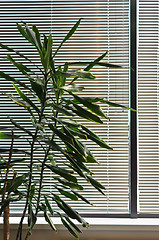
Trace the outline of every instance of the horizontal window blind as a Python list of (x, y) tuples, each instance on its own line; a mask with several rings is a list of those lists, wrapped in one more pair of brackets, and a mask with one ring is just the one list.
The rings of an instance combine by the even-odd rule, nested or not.
[(138, 213), (159, 213), (159, 139), (158, 135), (159, 125), (159, 97), (158, 85), (159, 77), (158, 73), (159, 69), (158, 67), (159, 61), (159, 3), (157, 0), (149, 1), (143, 0), (139, 0), (138, 33), (139, 31), (138, 38), (138, 120), (139, 124), (138, 139), (138, 151), (139, 163), (138, 167), (139, 172), (138, 177)]
[[(52, 31), (55, 41), (55, 47), (57, 47), (72, 25), (80, 18), (84, 18), (79, 28), (70, 40), (63, 47), (56, 58), (59, 63), (64, 61), (85, 60), (94, 60), (105, 51), (109, 50), (105, 60), (123, 66), (123, 69), (107, 69), (96, 67), (91, 71), (97, 78), (93, 81), (83, 80), (78, 82), (87, 88), (84, 93), (88, 96), (106, 97), (111, 101), (123, 104), (128, 105), (128, 100), (129, 72), (128, 68), (129, 64), (129, 20), (128, 16), (129, 8), (129, 1), (63, 1), (59, 0), (53, 2), (52, 27)], [(90, 142), (89, 147), (101, 164), (100, 166), (91, 166), (95, 173), (94, 177), (105, 185), (107, 198), (103, 196), (90, 186), (88, 185), (83, 193), (86, 198), (95, 203), (96, 207), (90, 207), (76, 202), (71, 204), (81, 212), (112, 213), (121, 213), (129, 211), (128, 169), (128, 112), (117, 109), (107, 107), (102, 104), (102, 108), (110, 118), (109, 122), (105, 121), (102, 126), (93, 123), (81, 122), (88, 126), (113, 147), (115, 151), (112, 152), (103, 150)]]
[[(38, 65), (41, 63), (34, 47), (24, 39), (18, 31), (16, 25), (17, 22), (20, 23), (23, 21), (29, 24), (36, 24), (39, 29), (42, 33), (47, 34), (51, 31), (51, 4), (52, 4), (50, 0), (38, 1), (40, 0), (30, 1), (27, 0), (23, 1), (19, 0), (15, 1), (11, 0), (12, 1), (0, 1), (0, 42), (5, 44), (20, 52), (25, 55), (32, 60)], [(8, 116), (10, 116), (18, 123), (22, 126), (29, 128), (32, 132), (33, 128), (30, 120), (30, 116), (24, 108), (17, 105), (10, 101), (9, 98), (4, 95), (0, 95), (0, 127), (12, 127)], [(23, 75), (19, 73), (15, 67), (10, 64), (5, 60), (7, 51), (0, 49), (0, 67), (1, 71), (4, 71), (17, 79), (26, 83), (27, 79)], [(23, 200), (19, 202), (12, 202), (10, 208), (11, 215), (18, 215), (22, 213), (24, 206), (24, 202)], [(4, 81), (1, 77), (0, 82), (0, 92), (3, 93), (14, 92), (14, 96), (16, 96), (16, 92), (11, 84), (5, 80)], [(27, 139), (14, 140), (14, 148), (22, 149), (28, 152), (30, 146)], [(20, 175), (28, 171), (28, 167), (29, 161), (25, 161), (18, 164), (14, 167), (18, 174)], [(24, 59), (18, 58), (15, 54), (11, 53), (14, 59), (20, 62), (21, 61), (31, 68), (33, 70), (39, 74), (39, 71)], [(49, 192), (50, 188), (50, 173), (46, 171), (46, 182), (44, 190)], [(24, 153), (13, 154), (13, 158), (18, 159), (25, 157)], [(6, 141), (0, 140), (0, 147), (9, 147), (7, 139)], [(34, 164), (35, 180), (39, 178), (39, 172), (36, 168), (36, 164)], [(43, 155), (41, 150), (36, 153), (36, 157), (41, 160)], [(25, 135), (23, 131), (15, 129), (15, 132), (20, 135)], [(8, 158), (8, 154), (5, 154), (7, 160)], [(24, 186), (22, 190), (26, 191)], [(10, 132), (9, 128), (8, 130), (9, 134)]]
[[(66, 61), (81, 61), (94, 60), (107, 50), (108, 52), (105, 61), (116, 64), (121, 65), (122, 69), (107, 69), (100, 67), (95, 67), (91, 72), (96, 76), (96, 80), (78, 80), (78, 84), (84, 85), (85, 89), (82, 95), (91, 97), (95, 96), (100, 97), (104, 97), (113, 102), (128, 106), (129, 92), (129, 1), (102, 0), (96, 1), (89, 0), (85, 1), (56, 0), (52, 1), (14, 1), (0, 2), (3, 15), (0, 19), (0, 23), (1, 37), (0, 41), (20, 50), (38, 62), (34, 49), (29, 46), (19, 35), (16, 30), (15, 22), (23, 20), (29, 24), (36, 24), (42, 32), (47, 33), (52, 32), (54, 41), (54, 49), (56, 49), (62, 39), (79, 18), (83, 18), (81, 24), (76, 32), (73, 36), (62, 48), (56, 58), (56, 64), (62, 63)], [(89, 165), (95, 174), (94, 178), (100, 181), (106, 188), (106, 198), (85, 182), (86, 187), (82, 194), (96, 206), (90, 206), (81, 201), (75, 202), (68, 201), (75, 209), (82, 213), (129, 213), (129, 186), (128, 161), (129, 157), (128, 148), (128, 111), (117, 108), (108, 107), (103, 104), (102, 108), (106, 114), (110, 117), (110, 121), (105, 120), (103, 125), (91, 123), (82, 120), (80, 121), (88, 126), (109, 144), (115, 151), (107, 151), (95, 145), (87, 140), (86, 144), (100, 163), (99, 166), (93, 164)], [(6, 115), (12, 115), (19, 123), (26, 124), (31, 123), (22, 109), (18, 108), (3, 96), (0, 96), (1, 100), (0, 105), (0, 124), (3, 126), (10, 123)], [(1, 63), (1, 68), (12, 75), (19, 77), (17, 71), (5, 62)], [(52, 182), (51, 173), (46, 172), (45, 179), (46, 182), (45, 191), (53, 191), (51, 184)], [(12, 214), (21, 213), (23, 202), (20, 205), (12, 204)], [(1, 80), (0, 85), (2, 91), (10, 91), (10, 87), (6, 81)], [(17, 169), (20, 171), (26, 171), (26, 167), (22, 165)], [(18, 145), (27, 147), (25, 142), (17, 142)], [(57, 162), (61, 165), (64, 163), (57, 157)], [(1, 58), (5, 52), (1, 50)], [(36, 155), (40, 157), (40, 151)], [(2, 145), (8, 144), (3, 141)]]

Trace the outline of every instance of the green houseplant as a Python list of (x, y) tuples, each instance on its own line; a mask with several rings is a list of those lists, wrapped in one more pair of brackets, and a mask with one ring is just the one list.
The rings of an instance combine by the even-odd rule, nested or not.
[[(22, 60), (28, 61), (29, 66), (14, 59), (11, 55), (7, 54), (7, 60), (13, 64), (27, 79), (27, 83), (16, 79), (2, 71), (0, 73), (0, 77), (10, 81), (17, 93), (18, 97), (8, 93), (7, 96), (16, 104), (24, 108), (30, 115), (30, 122), (32, 126), (32, 131), (29, 127), (23, 126), (10, 117), (10, 120), (15, 130), (11, 129), (11, 134), (6, 133), (4, 129), (0, 131), (0, 139), (11, 139), (11, 144), (10, 149), (0, 149), (1, 156), (0, 169), (2, 178), (0, 192), (1, 193), (0, 214), (4, 213), (4, 240), (9, 239), (8, 228), (9, 206), (10, 202), (17, 202), (23, 199), (25, 203), (20, 223), (18, 228), (16, 240), (22, 240), (22, 230), (24, 217), (28, 215), (28, 231), (25, 239), (28, 239), (36, 222), (38, 214), (41, 212), (53, 230), (57, 231), (50, 216), (58, 215), (65, 226), (74, 237), (78, 238), (78, 234), (82, 231), (75, 225), (71, 219), (74, 219), (81, 223), (83, 227), (88, 227), (88, 223), (84, 220), (76, 210), (72, 209), (61, 196), (75, 201), (79, 199), (89, 204), (93, 204), (77, 192), (85, 187), (78, 183), (78, 176), (89, 182), (103, 195), (105, 187), (92, 177), (92, 171), (88, 168), (87, 163), (98, 163), (90, 151), (82, 141), (89, 139), (101, 147), (112, 151), (112, 148), (89, 129), (76, 120), (76, 116), (102, 124), (102, 118), (107, 118), (100, 107), (98, 102), (101, 102), (116, 107), (126, 107), (113, 103), (101, 98), (96, 98), (80, 97), (78, 93), (82, 91), (84, 87), (74, 84), (78, 78), (94, 80), (96, 78), (89, 71), (96, 65), (107, 67), (120, 67), (101, 61), (106, 56), (106, 52), (93, 61), (89, 62), (67, 62), (60, 66), (57, 66), (54, 60), (56, 55), (62, 46), (72, 35), (79, 26), (81, 20), (80, 18), (68, 33), (55, 52), (52, 51), (53, 42), (52, 35), (44, 36), (42, 41), (39, 31), (34, 24), (31, 29), (26, 23), (21, 24), (17, 24), (17, 28), (24, 38), (32, 44), (36, 48), (41, 62), (40, 67), (18, 51), (0, 43), (1, 48), (17, 55)], [(52, 172), (54, 181), (52, 192), (48, 193), (43, 192), (45, 170)], [(17, 138), (21, 139), (25, 137), (28, 140), (30, 148), (27, 152), (22, 149), (14, 149), (14, 140)], [(15, 171), (14, 168), (20, 161), (28, 163), (28, 170), (22, 175)], [(58, 152), (64, 160), (64, 167), (59, 166), (55, 156)], [(39, 175), (38, 176), (38, 184), (34, 179), (34, 163), (38, 164)], [(85, 70), (69, 70), (70, 65), (83, 65)], [(39, 147), (43, 152), (43, 159), (37, 159), (35, 153)], [(17, 152), (23, 152), (25, 156), (21, 159), (16, 159)], [(24, 132), (24, 136), (20, 136), (16, 134), (16, 129), (20, 130)], [(9, 161), (3, 157), (3, 152), (9, 152)], [(51, 201), (57, 204), (59, 211), (52, 208)], [(29, 67), (31, 64), (38, 70), (39, 74), (35, 73), (33, 69)], [(23, 191), (24, 187), (27, 191)]]

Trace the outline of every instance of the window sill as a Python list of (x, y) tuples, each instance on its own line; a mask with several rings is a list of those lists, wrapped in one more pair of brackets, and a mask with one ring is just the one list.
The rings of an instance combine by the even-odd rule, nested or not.
[[(88, 223), (89, 221), (90, 226), (87, 230), (97, 230), (106, 231), (104, 230), (112, 231), (110, 230), (116, 231), (120, 230), (121, 231), (158, 231), (159, 233), (159, 223), (158, 219), (154, 218), (140, 218), (136, 219), (122, 218), (84, 218)], [(40, 217), (39, 217), (36, 224), (35, 229), (50, 229), (50, 226), (45, 222), (44, 218)], [(11, 217), (10, 219), (11, 229), (13, 229), (17, 228), (17, 224), (19, 223), (20, 219), (19, 217)], [(61, 224), (61, 219), (56, 217), (52, 219), (54, 223), (57, 227), (57, 228), (61, 230), (66, 228)], [(24, 222), (24, 229), (27, 228), (27, 219), (25, 219)], [(1, 216), (0, 218), (0, 229), (2, 228), (2, 224), (3, 220)]]

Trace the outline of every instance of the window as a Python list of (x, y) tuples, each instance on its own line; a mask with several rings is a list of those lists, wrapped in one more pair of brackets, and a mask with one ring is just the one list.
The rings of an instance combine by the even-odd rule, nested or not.
[[(99, 67), (95, 67), (92, 71), (96, 77), (96, 81), (80, 81), (80, 84), (86, 86), (85, 94), (91, 96), (105, 97), (114, 102), (128, 106), (130, 101), (131, 107), (135, 107), (137, 98), (138, 114), (138, 118), (136, 121), (136, 113), (117, 108), (107, 107), (102, 104), (102, 108), (110, 118), (110, 122), (106, 121), (101, 125), (87, 123), (96, 133), (113, 147), (115, 151), (105, 151), (88, 142), (90, 148), (95, 156), (101, 164), (100, 166), (91, 166), (95, 174), (95, 178), (105, 185), (106, 189), (106, 197), (101, 195), (87, 184), (84, 196), (96, 204), (96, 207), (91, 207), (81, 202), (77, 203), (71, 202), (72, 206), (84, 215), (95, 216), (121, 216), (125, 217), (141, 215), (147, 213), (158, 213), (158, 203), (159, 203), (158, 192), (158, 113), (158, 1), (150, 1), (138, 0), (138, 7), (135, 0), (98, 0), (100, 1), (89, 0), (85, 1), (57, 0), (33, 1), (10, 0), (6, 1), (0, 1), (0, 6), (2, 11), (0, 21), (0, 42), (19, 50), (38, 62), (36, 54), (33, 48), (26, 44), (26, 42), (16, 30), (16, 22), (24, 21), (30, 24), (36, 24), (42, 33), (52, 32), (54, 40), (55, 50), (60, 42), (71, 27), (80, 17), (84, 18), (80, 26), (69, 42), (64, 45), (57, 57), (57, 64), (67, 60), (93, 60), (103, 53), (108, 50), (106, 61), (116, 64), (121, 65), (123, 69), (106, 69)], [(0, 125), (5, 126), (10, 124), (7, 115), (11, 115), (18, 123), (29, 125), (29, 118), (25, 115), (23, 109), (18, 108), (4, 96), (0, 94)], [(4, 61), (0, 61), (0, 67), (3, 71), (22, 79), (17, 70)], [(16, 215), (20, 214), (23, 207), (23, 201), (17, 207), (17, 204), (12, 204), (12, 214)], [(5, 80), (1, 79), (0, 86), (0, 91), (9, 92), (10, 86)], [(49, 187), (51, 190), (51, 176), (49, 172), (45, 172)], [(26, 166), (20, 164), (17, 168), (18, 171), (26, 171)], [(24, 145), (27, 150), (27, 145), (25, 141), (20, 143), (17, 140), (16, 147)], [(1, 49), (1, 59), (6, 53)], [(0, 144), (3, 147), (7, 145), (7, 141)], [(137, 168), (138, 170), (138, 186), (137, 183)], [(137, 133), (137, 121), (138, 123), (138, 136)], [(130, 66), (135, 69), (131, 71)], [(137, 156), (138, 158), (138, 169), (137, 166)]]
[(159, 108), (158, 89), (158, 66), (159, 54), (158, 50), (159, 42), (159, 30), (158, 26), (159, 22), (159, 17), (158, 13), (159, 7), (159, 1), (148, 1), (140, 0), (139, 3), (138, 33), (138, 123), (138, 169), (138, 213), (159, 213), (159, 196), (158, 198), (159, 188), (158, 180), (159, 178), (159, 164), (158, 166), (159, 148), (158, 126), (159, 122), (158, 115)]

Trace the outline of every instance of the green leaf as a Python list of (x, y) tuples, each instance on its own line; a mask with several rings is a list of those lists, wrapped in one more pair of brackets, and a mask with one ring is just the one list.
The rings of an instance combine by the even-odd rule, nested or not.
[(75, 195), (70, 193), (71, 192), (65, 191), (63, 190), (57, 187), (56, 187), (61, 194), (68, 198), (73, 199), (71, 200), (77, 201), (78, 199), (79, 198)]
[[(47, 49), (48, 40), (45, 34), (43, 35), (44, 39), (43, 44), (43, 48), (45, 49), (45, 53), (46, 53)], [(45, 55), (46, 54), (44, 54), (44, 55)]]
[(51, 219), (46, 211), (44, 211), (44, 215), (46, 222), (48, 222), (50, 226), (53, 230), (55, 232), (57, 232), (57, 230)]
[[(0, 165), (0, 169), (6, 169), (7, 165), (7, 163), (1, 163)], [(12, 166), (12, 164), (9, 165)]]
[(53, 209), (52, 209), (47, 197), (45, 196), (44, 195), (45, 201), (45, 203), (51, 215), (54, 216), (54, 212)]
[(40, 49), (42, 49), (42, 46), (40, 34), (38, 29), (35, 24), (34, 26), (33, 24), (32, 29), (34, 31), (36, 38), (37, 41), (39, 45)]
[(69, 108), (79, 116), (84, 118), (90, 121), (96, 122), (99, 123), (103, 123), (101, 119), (96, 115), (95, 115), (92, 113), (81, 107), (75, 103), (72, 102), (72, 103), (74, 107), (75, 108), (71, 108), (67, 106), (67, 108)]
[(87, 223), (83, 218), (81, 218), (82, 222), (82, 226), (88, 229), (89, 225), (88, 221)]
[(42, 203), (43, 204), (39, 205), (39, 209), (44, 212), (46, 212), (46, 206)]
[(64, 65), (63, 71), (66, 72), (68, 71), (68, 66), (67, 61)]
[(82, 143), (79, 143), (84, 147), (85, 150), (85, 154), (86, 158), (85, 162), (92, 163), (98, 163), (99, 165), (99, 162), (95, 159), (90, 151), (87, 147), (85, 147), (87, 146)]
[[(19, 152), (24, 153), (30, 154), (29, 153), (23, 150), (17, 149), (15, 149), (14, 147), (13, 152), (18, 153), (16, 152), (21, 153)], [(9, 149), (4, 148), (0, 148), (0, 153), (9, 152), (10, 151), (10, 147)]]
[(53, 155), (48, 155), (48, 159), (50, 160), (51, 165), (56, 166), (56, 161), (54, 159)]
[(46, 72), (48, 69), (49, 65), (52, 53), (52, 43), (53, 45), (52, 35), (50, 34), (48, 38), (47, 46), (47, 50), (44, 58), (45, 68)]
[(53, 56), (54, 58), (55, 56), (64, 43), (72, 36), (78, 27), (80, 23), (82, 18), (80, 18), (68, 33), (59, 46), (55, 52)]
[(7, 80), (8, 81), (13, 82), (18, 84), (26, 89), (30, 90), (31, 89), (22, 82), (20, 82), (20, 81), (15, 79), (9, 75), (1, 71), (0, 72), (0, 77), (1, 77)]
[(63, 91), (74, 92), (81, 92), (84, 88), (84, 87), (76, 85), (73, 83), (71, 85), (63, 86), (65, 87), (61, 87), (59, 88), (65, 90)]
[[(123, 68), (121, 66), (113, 64), (111, 64), (103, 62), (96, 62), (94, 65), (105, 66), (103, 67), (114, 68)], [(68, 65), (85, 65), (93, 63), (92, 64), (94, 63), (93, 62), (67, 62)]]
[(106, 195), (101, 189), (96, 186), (93, 187), (96, 188), (102, 195), (106, 196)]
[[(82, 223), (82, 226), (88, 228), (89, 224), (83, 219), (81, 217), (78, 212), (74, 210), (65, 202), (61, 199), (60, 200), (62, 204), (61, 205), (62, 209), (67, 215), (73, 219), (76, 219), (78, 222)], [(59, 200), (54, 200), (58, 203), (60, 203)]]
[(29, 203), (28, 210), (28, 221), (29, 231), (30, 233), (32, 229), (36, 222), (37, 218), (34, 213), (32, 209), (31, 203), (30, 205)]
[(44, 94), (43, 92), (43, 88), (44, 88), (42, 84), (40, 84), (38, 80), (35, 80), (30, 78), (31, 86), (33, 90), (37, 95), (42, 102)]
[(31, 205), (32, 200), (35, 195), (35, 189), (36, 183), (32, 184), (31, 187), (29, 197), (29, 201)]
[[(78, 162), (79, 167), (85, 171), (86, 172), (90, 174), (92, 174), (92, 172), (83, 162), (79, 161)], [(75, 159), (76, 157), (76, 155), (74, 154)]]
[[(65, 62), (63, 69), (63, 72), (67, 72), (68, 70), (68, 66)], [(66, 77), (63, 77), (62, 80), (61, 86), (64, 86), (66, 82)]]
[(31, 70), (21, 63), (16, 62), (10, 55), (7, 55), (7, 59), (21, 72), (25, 75), (27, 75), (28, 72), (31, 73)]
[(84, 97), (86, 100), (92, 103), (93, 102), (100, 102), (105, 103), (111, 106), (116, 107), (123, 108), (128, 110), (137, 111), (134, 109), (130, 108), (123, 105), (112, 102), (109, 101), (104, 99), (105, 98), (101, 98), (95, 97), (97, 98)]
[(92, 205), (94, 204), (90, 203), (90, 201), (89, 201), (81, 195), (78, 193), (72, 190), (72, 192), (80, 198), (85, 202), (88, 204)]
[(17, 23), (17, 27), (22, 36), (27, 39), (30, 43), (33, 43), (29, 37), (26, 31), (22, 26), (21, 24)]
[(64, 150), (52, 140), (48, 140), (50, 141), (44, 141), (55, 151), (65, 152), (64, 151)]
[(66, 143), (68, 142), (68, 143), (72, 144), (73, 143), (71, 137), (58, 130), (53, 124), (48, 124), (48, 127), (57, 134), (58, 137)]
[[(35, 32), (31, 30), (25, 22), (23, 22), (23, 23), (25, 27), (25, 29), (22, 33), (21, 31), (21, 33), (26, 39), (36, 47), (39, 52), (41, 52), (41, 51), (40, 47), (36, 38), (36, 36)], [(24, 31), (25, 31), (25, 35), (24, 32)], [(18, 27), (18, 24), (17, 25)]]
[(90, 112), (92, 112), (98, 115), (99, 116), (106, 118), (108, 117), (104, 114), (99, 105), (91, 103), (92, 102), (86, 101), (88, 100), (82, 97), (80, 97), (72, 93), (70, 94), (73, 95), (74, 98), (80, 103), (81, 103), (86, 107), (92, 111)]
[[(0, 132), (0, 139), (12, 139), (13, 138), (12, 135), (13, 134), (11, 134)], [(14, 136), (15, 139), (20, 137), (21, 136), (15, 135)]]
[(26, 180), (26, 174), (21, 175), (23, 176), (18, 176), (14, 181), (13, 185), (9, 188), (9, 192), (13, 192), (17, 190), (19, 186), (21, 186)]
[(107, 51), (104, 53), (92, 62), (83, 70), (88, 71), (92, 68), (92, 67), (96, 65), (96, 63), (98, 63), (100, 61), (106, 56), (107, 52)]
[(42, 71), (37, 65), (25, 56), (18, 51), (15, 50), (1, 43), (0, 42), (0, 47), (3, 49), (5, 49), (9, 51), (9, 52), (13, 52), (17, 54), (19, 56), (25, 59), (34, 65), (38, 70)]
[(79, 153), (84, 157), (86, 157), (87, 150), (85, 145), (80, 142), (79, 140), (74, 138), (74, 144)]
[(114, 149), (107, 144), (101, 139), (93, 132), (89, 129), (86, 127), (82, 125), (81, 124), (81, 128), (87, 133), (87, 137), (98, 144), (100, 147), (105, 148), (111, 150), (112, 150)]
[(75, 152), (69, 152), (70, 149), (68, 149), (68, 153), (72, 155), (74, 159), (75, 158), (78, 162), (86, 162), (86, 157), (82, 155), (77, 152), (73, 153)]
[(91, 73), (87, 71), (81, 70), (69, 70), (71, 71), (64, 72), (60, 72), (60, 74), (66, 76), (67, 77), (71, 77), (75, 76), (79, 77), (83, 79), (92, 79), (90, 80), (95, 79), (95, 76)]
[(9, 195), (7, 199), (2, 202), (4, 203), (0, 203), (1, 206), (2, 204), (0, 211), (0, 217), (2, 213), (6, 207), (7, 206), (8, 206), (10, 202), (18, 201), (21, 200), (22, 196), (20, 196), (16, 194), (17, 195), (10, 195), (12, 196)]
[(26, 102), (38, 113), (40, 113), (40, 111), (36, 106), (23, 92), (13, 83), (13, 85), (20, 97)]
[(61, 199), (59, 200), (62, 202), (58, 202), (60, 201), (56, 199), (55, 201), (58, 203), (60, 203), (59, 206), (63, 207), (61, 208), (67, 215), (73, 219), (75, 219), (81, 223), (82, 223), (82, 221), (81, 216), (77, 213), (79, 212), (77, 212), (71, 208), (68, 204)]
[[(54, 168), (55, 173), (57, 171), (59, 171), (63, 173), (69, 174), (73, 174), (74, 172), (71, 170), (70, 170), (56, 166), (52, 166), (51, 166), (53, 170)], [(47, 164), (44, 165), (49, 166)]]
[[(26, 158), (21, 158), (23, 159), (17, 159), (13, 160), (10, 162), (10, 166), (14, 165), (16, 163), (22, 162), (26, 160)], [(7, 166), (7, 162), (0, 162), (0, 169), (5, 169)]]
[(68, 166), (70, 167), (75, 171), (82, 177), (85, 178), (85, 176), (80, 168), (78, 164), (71, 156), (72, 155), (70, 155), (66, 153), (65, 152), (65, 157), (70, 161), (71, 165)]
[(52, 166), (51, 164), (51, 166), (47, 164), (44, 165), (46, 166), (52, 171), (58, 175), (59, 175), (69, 181), (76, 183), (77, 181), (76, 177), (71, 175), (71, 172), (65, 169), (60, 168), (56, 166)]
[(100, 164), (93, 156), (92, 154), (88, 154), (86, 160), (87, 158), (87, 162), (90, 163), (95, 163)]
[(88, 179), (92, 185), (98, 187), (100, 189), (105, 189), (105, 187), (100, 183), (90, 176), (88, 174), (87, 177)]
[(28, 159), (26, 158), (22, 158), (20, 159), (15, 159), (11, 161), (11, 165), (12, 164), (20, 162), (25, 161)]
[(84, 189), (83, 186), (76, 183), (69, 182), (61, 179), (59, 178), (54, 178), (57, 180), (62, 184), (66, 186), (70, 186), (68, 187), (79, 190), (83, 190)]
[(71, 145), (73, 145), (81, 155), (86, 156), (86, 151), (85, 147), (78, 139), (74, 138), (74, 137), (69, 130), (70, 129), (65, 126), (63, 126), (64, 133), (71, 138), (72, 144), (70, 141)]
[(114, 107), (118, 107), (123, 108), (129, 110), (137, 112), (135, 111), (137, 110), (127, 107), (126, 106), (115, 103), (102, 99), (101, 102), (102, 102)]
[(79, 239), (79, 237), (73, 230), (69, 225), (64, 219), (61, 214), (61, 220), (63, 224), (68, 230), (75, 238)]
[(30, 106), (31, 105), (26, 102), (22, 101), (17, 98), (10, 95), (7, 95), (11, 100), (17, 104), (26, 108), (32, 107)]
[(81, 78), (87, 79), (91, 79), (91, 80), (95, 79), (95, 75), (94, 77), (93, 74), (87, 71), (81, 70), (77, 70), (76, 73), (77, 76)]
[(61, 202), (62, 200), (59, 196), (53, 193), (52, 192), (53, 196), (53, 199), (61, 210), (65, 211), (64, 212), (68, 214), (67, 211)]
[(65, 114), (63, 115), (69, 116), (73, 116), (73, 114), (65, 109), (64, 106), (60, 105), (57, 105), (53, 103), (49, 104), (47, 104), (47, 106), (51, 106), (56, 110), (58, 110), (56, 111)]
[[(14, 147), (13, 152), (17, 153), (21, 153), (19, 152), (24, 153), (30, 154), (29, 153), (23, 150), (15, 149)], [(0, 153), (9, 152), (10, 151), (10, 147), (9, 149), (5, 148), (0, 148)]]
[(85, 149), (80, 143), (77, 139), (75, 139), (73, 135), (67, 131), (66, 126), (65, 128), (63, 127), (65, 130), (66, 131), (65, 134), (57, 129), (56, 127), (51, 124), (48, 124), (48, 126), (65, 144), (65, 145), (71, 149), (78, 154), (84, 155), (85, 157)]
[[(90, 62), (88, 66), (84, 68), (84, 71), (88, 71), (96, 65), (96, 63), (98, 63), (100, 61), (106, 56), (107, 52), (107, 50), (105, 53), (100, 56), (92, 62)], [(79, 78), (77, 77), (79, 76), (77, 76), (70, 82), (72, 83)]]
[[(62, 68), (63, 67), (59, 66), (56, 72), (55, 71), (54, 69), (55, 74), (56, 84), (57, 85), (53, 87), (57, 88), (55, 87), (59, 88), (65, 86), (66, 80), (66, 76), (65, 76), (61, 74), (61, 70), (63, 73), (64, 72), (68, 70), (68, 65), (65, 64), (63, 68), (63, 72), (62, 70)], [(59, 98), (61, 98), (63, 94), (63, 89), (62, 91), (61, 89), (57, 91)]]
[(123, 67), (115, 64), (111, 64), (102, 62), (99, 63), (95, 65), (98, 65), (110, 68), (121, 68)]
[[(72, 135), (80, 137), (82, 139), (83, 139), (87, 140), (88, 138), (87, 139), (87, 134), (83, 133), (80, 132), (79, 129), (74, 127), (73, 129), (72, 129), (68, 127), (70, 132)], [(68, 125), (69, 125), (69, 124), (68, 123)]]
[(65, 218), (70, 224), (77, 232), (82, 233), (82, 231), (76, 226), (78, 225), (75, 225), (66, 215)]
[[(73, 127), (78, 127), (80, 125), (77, 121), (73, 120), (66, 120), (56, 119), (58, 120), (64, 125), (70, 126)], [(68, 129), (71, 130), (73, 129)]]
[(20, 125), (10, 117), (9, 118), (10, 120), (14, 126), (22, 130), (27, 133), (31, 136), (33, 136), (31, 132)]
[(46, 64), (44, 62), (44, 57), (46, 53), (47, 49), (47, 44), (48, 40), (45, 34), (43, 34), (43, 39), (42, 48), (41, 61), (42, 65), (46, 67)]
[[(96, 102), (94, 103), (98, 102), (102, 102), (103, 98), (93, 97), (83, 97), (83, 98), (92, 103), (92, 102)], [(74, 101), (76, 101), (75, 99)], [(78, 101), (77, 100), (77, 102), (78, 102)]]

